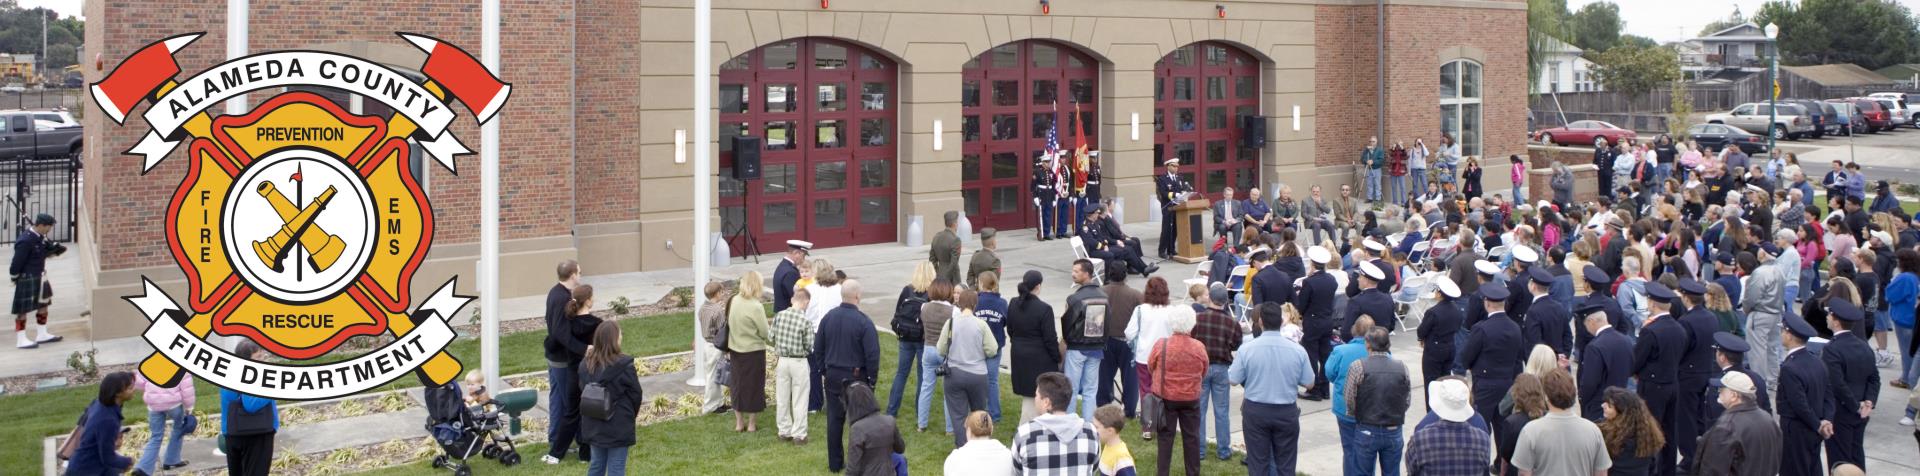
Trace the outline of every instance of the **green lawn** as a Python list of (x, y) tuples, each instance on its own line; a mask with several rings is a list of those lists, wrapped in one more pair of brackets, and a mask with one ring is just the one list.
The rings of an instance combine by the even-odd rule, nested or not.
[[(97, 385), (85, 385), (51, 391), (0, 397), (0, 421), (7, 422), (7, 429), (0, 432), (0, 468), (40, 468), (43, 438), (66, 433), (98, 392)], [(623, 330), (623, 350), (632, 355), (653, 355), (687, 350), (690, 345), (691, 313), (679, 313), (618, 321)], [(545, 332), (536, 331), (507, 335), (500, 338), (502, 375), (537, 371), (545, 368), (542, 346)], [(472, 367), (479, 361), (480, 347), (477, 339), (461, 339), (450, 345), (450, 352), (465, 365)], [(197, 385), (197, 409), (215, 409), (217, 388), (211, 385)], [(124, 415), (128, 425), (145, 422), (144, 405), (136, 393), (135, 401), (129, 403)], [(403, 378), (370, 392), (417, 386), (415, 379)]]
[[(777, 441), (772, 412), (761, 414), (759, 433), (734, 433), (732, 415), (708, 415), (639, 427), (636, 446), (629, 451), (629, 474), (720, 474), (777, 476), (826, 473), (825, 412), (810, 415), (809, 444), (798, 447)], [(952, 438), (941, 433), (941, 423), (929, 420), (929, 432), (914, 432), (916, 411), (913, 402), (918, 389), (908, 389), (899, 412), (898, 422), (906, 442), (911, 474), (941, 474), (944, 460), (953, 448)], [(541, 464), (538, 459), (548, 447), (543, 443), (518, 448), (526, 462), (511, 469), (489, 460), (472, 460), (476, 474), (572, 474), (586, 471), (586, 464), (571, 458), (558, 467)], [(1140, 440), (1138, 429), (1131, 424), (1122, 433), (1141, 473), (1150, 473), (1157, 463), (1153, 443)], [(1005, 422), (996, 426), (996, 438), (1003, 442), (1012, 440), (1020, 404), (1002, 376), (1002, 398)], [(897, 345), (890, 335), (881, 334), (883, 371), (876, 392), (883, 408), (895, 366)], [(1237, 455), (1227, 462), (1207, 457), (1201, 474), (1214, 475), (1244, 475), (1247, 469), (1239, 463), (1241, 456)], [(444, 475), (446, 470), (436, 470), (423, 461), (371, 473), (379, 475)], [(936, 413), (942, 404), (934, 403)], [(942, 401), (937, 392), (934, 401)]]

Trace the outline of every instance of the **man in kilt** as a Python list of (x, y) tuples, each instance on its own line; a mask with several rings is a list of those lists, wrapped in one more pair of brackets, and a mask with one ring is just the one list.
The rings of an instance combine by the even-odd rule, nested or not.
[[(36, 348), (40, 343), (57, 342), (63, 338), (52, 334), (47, 330), (48, 309), (52, 293), (50, 285), (45, 281), (45, 264), (48, 257), (63, 254), (66, 250), (66, 246), (46, 240), (46, 234), (51, 231), (56, 220), (50, 215), (42, 213), (36, 216), (30, 229), (21, 232), (16, 241), (10, 271), (16, 289), (12, 303), (12, 312), (15, 316), (15, 324), (17, 347), (23, 349)], [(37, 329), (37, 338), (29, 338), (25, 327), (28, 313), (34, 313)]]

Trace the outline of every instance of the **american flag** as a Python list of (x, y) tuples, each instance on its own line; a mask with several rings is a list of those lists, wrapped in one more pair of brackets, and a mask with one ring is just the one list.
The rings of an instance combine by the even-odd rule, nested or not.
[(1053, 108), (1053, 119), (1047, 130), (1046, 143), (1043, 153), (1043, 157), (1055, 176), (1055, 183), (1062, 187), (1066, 186), (1065, 177), (1062, 173), (1060, 158), (1062, 153), (1058, 136), (1058, 125), (1060, 117), (1056, 102)]

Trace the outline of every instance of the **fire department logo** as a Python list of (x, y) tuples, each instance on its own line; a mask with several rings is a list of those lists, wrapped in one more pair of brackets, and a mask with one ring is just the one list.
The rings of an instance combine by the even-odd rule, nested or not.
[[(409, 288), (434, 236), (431, 207), (409, 164), (419, 150), (453, 172), (455, 156), (471, 153), (447, 130), (455, 117), (449, 101), (466, 104), (480, 124), (492, 120), (512, 89), (465, 51), (430, 37), (405, 33), (398, 35), (428, 54), (419, 83), (385, 65), (331, 52), (275, 51), (234, 59), (182, 80), (173, 55), (202, 35), (194, 33), (158, 41), (133, 54), (91, 90), (95, 103), (119, 124), (139, 102), (152, 102), (142, 117), (153, 129), (127, 154), (143, 156), (143, 175), (184, 144), (187, 172), (168, 201), (165, 239), (188, 284), (185, 300), (177, 300), (143, 277), (144, 294), (125, 298), (152, 322), (144, 337), (156, 350), (138, 368), (149, 380), (170, 386), (186, 371), (228, 389), (279, 399), (303, 400), (329, 398), (370, 389), (420, 368), (436, 384), (456, 378), (462, 365), (444, 350), (456, 336), (447, 321), (472, 298), (453, 294), (456, 282), (450, 279), (417, 305)], [(393, 110), (391, 118), (355, 114), (317, 93), (300, 91), (313, 86), (340, 89)], [(290, 362), (264, 362), (243, 358), (207, 341), (211, 335), (239, 336)], [(352, 337), (389, 334), (395, 338), (382, 347), (345, 359), (323, 359)], [(242, 115), (213, 115), (208, 110), (242, 94), (263, 89), (278, 92)]]

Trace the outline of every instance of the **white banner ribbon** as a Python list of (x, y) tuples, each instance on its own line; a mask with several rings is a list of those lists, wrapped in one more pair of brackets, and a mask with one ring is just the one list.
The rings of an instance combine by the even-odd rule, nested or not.
[(399, 337), (392, 343), (349, 360), (317, 365), (280, 365), (244, 359), (191, 333), (167, 315), (165, 311), (181, 309), (173, 299), (151, 282), (143, 279), (145, 295), (127, 298), (153, 323), (142, 337), (160, 354), (195, 376), (221, 387), (250, 395), (281, 400), (313, 400), (357, 393), (374, 388), (406, 375), (446, 348), (457, 336), (446, 320), (472, 298), (452, 295), (455, 283), (451, 280), (441, 286), (420, 308), (433, 312), (434, 318), (424, 320), (413, 331)]
[(164, 159), (177, 145), (176, 135), (180, 126), (214, 105), (255, 90), (301, 86), (319, 86), (339, 89), (377, 101), (414, 122), (429, 139), (421, 141), (424, 149), (445, 167), (452, 170), (454, 156), (471, 152), (445, 131), (455, 117), (452, 109), (411, 78), (384, 65), (333, 53), (310, 51), (281, 51), (248, 56), (223, 63), (184, 80), (153, 103), (142, 117), (154, 128), (127, 153), (145, 156), (143, 171), (150, 169)]

